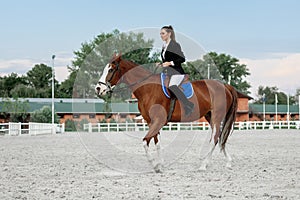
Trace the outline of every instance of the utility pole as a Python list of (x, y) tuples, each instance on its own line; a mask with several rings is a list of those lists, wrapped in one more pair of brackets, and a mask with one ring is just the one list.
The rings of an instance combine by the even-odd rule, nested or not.
[(53, 131), (55, 131), (54, 124), (54, 79), (55, 77), (54, 64), (55, 55), (52, 55), (52, 123)]

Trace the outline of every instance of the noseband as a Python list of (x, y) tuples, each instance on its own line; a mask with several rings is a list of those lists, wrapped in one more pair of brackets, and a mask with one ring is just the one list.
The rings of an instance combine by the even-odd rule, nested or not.
[(113, 70), (113, 68), (108, 71), (113, 74), (111, 76), (105, 83), (101, 81), (98, 82), (98, 84), (100, 84), (105, 85), (108, 89), (109, 90), (106, 92), (111, 93), (113, 92), (113, 85), (112, 87), (110, 81), (111, 83), (111, 81), (114, 77), (117, 71), (118, 72), (119, 72), (120, 74), (121, 70), (119, 66), (119, 63), (117, 63), (115, 68)]

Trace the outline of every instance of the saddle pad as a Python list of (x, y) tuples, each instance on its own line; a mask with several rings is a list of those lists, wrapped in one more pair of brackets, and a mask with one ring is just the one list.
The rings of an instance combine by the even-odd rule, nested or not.
[[(192, 97), (194, 93), (192, 85), (190, 81), (188, 81), (188, 82), (180, 84), (179, 87), (183, 92), (188, 99)], [(161, 83), (163, 92), (167, 98), (170, 98), (170, 94), (169, 93), (166, 85), (165, 84), (166, 75), (165, 73), (161, 73)]]

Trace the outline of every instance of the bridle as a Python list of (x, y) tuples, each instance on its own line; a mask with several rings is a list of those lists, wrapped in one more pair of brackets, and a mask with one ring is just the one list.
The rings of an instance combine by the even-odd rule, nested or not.
[[(116, 67), (109, 70), (110, 73), (112, 73), (111, 77), (104, 83), (105, 82), (99, 81), (98, 84), (100, 84), (104, 85), (108, 88), (107, 92), (111, 94), (112, 93), (114, 92), (123, 90), (136, 85), (146, 80), (152, 76), (155, 75), (156, 72), (159, 67), (160, 66), (156, 66), (156, 67), (153, 73), (140, 80), (136, 81), (136, 82), (124, 87), (118, 88), (114, 90), (114, 86), (113, 85), (112, 87), (110, 82), (114, 77), (117, 72), (120, 74), (121, 74), (120, 64), (118, 63), (115, 64)], [(121, 82), (123, 81), (123, 76), (121, 77), (122, 81)]]
[(117, 72), (121, 73), (120, 65), (121, 64), (117, 63), (114, 65), (117, 67), (109, 69), (109, 73), (112, 73), (111, 77), (104, 83), (105, 82), (99, 81), (98, 84), (100, 84), (104, 85), (108, 88), (107, 92), (109, 93), (112, 93), (113, 91), (114, 86), (113, 85), (112, 87), (110, 82), (114, 77)]

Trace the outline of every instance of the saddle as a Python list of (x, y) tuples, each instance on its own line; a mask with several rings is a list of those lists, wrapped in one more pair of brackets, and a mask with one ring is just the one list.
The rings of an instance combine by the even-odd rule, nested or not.
[[(180, 85), (179, 84), (179, 89), (182, 90), (185, 95), (188, 99), (192, 97), (194, 93), (194, 91), (191, 82), (189, 80), (189, 76), (185, 74), (184, 79)], [(167, 89), (169, 85), (170, 79), (171, 78), (164, 73), (161, 73), (161, 81), (162, 89), (164, 93), (167, 98), (171, 98), (171, 96), (169, 90)]]

